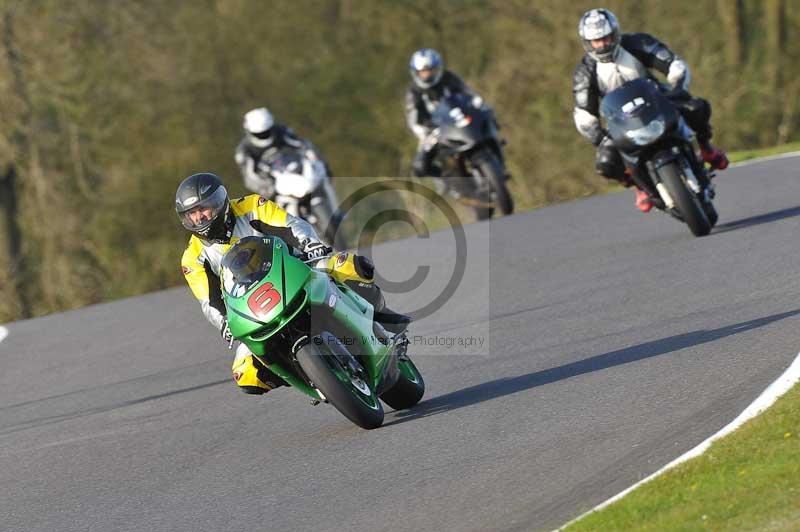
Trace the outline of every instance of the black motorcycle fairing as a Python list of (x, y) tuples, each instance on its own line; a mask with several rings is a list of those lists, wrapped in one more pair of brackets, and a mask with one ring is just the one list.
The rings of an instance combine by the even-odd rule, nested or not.
[(467, 95), (458, 93), (441, 100), (431, 116), (431, 122), (438, 131), (437, 148), (444, 155), (462, 154), (478, 148), (489, 143), (495, 151), (499, 150), (493, 114), (490, 110), (476, 107), (472, 104), (472, 98)]
[(628, 136), (629, 132), (639, 130), (658, 120), (663, 121), (663, 131), (659, 137), (671, 134), (677, 129), (680, 122), (680, 115), (676, 107), (661, 91), (657, 83), (647, 78), (641, 78), (626, 83), (617, 89), (607, 94), (601, 102), (601, 115), (605, 120), (607, 130), (617, 148), (624, 153), (636, 153), (653, 143), (645, 145), (637, 144)]

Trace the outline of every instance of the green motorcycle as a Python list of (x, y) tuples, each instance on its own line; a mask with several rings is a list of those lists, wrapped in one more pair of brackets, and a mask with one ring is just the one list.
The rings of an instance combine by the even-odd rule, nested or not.
[(289, 246), (278, 237), (246, 237), (231, 247), (223, 258), (221, 275), (228, 322), (233, 337), (243, 342), (262, 363), (291, 386), (311, 397), (313, 403), (328, 402), (359, 427), (370, 429), (382, 426), (384, 414), (380, 399), (396, 410), (408, 408), (419, 402), (424, 393), (424, 381), (419, 371), (406, 353), (408, 342), (405, 333), (392, 334), (373, 320), (373, 306), (346, 284), (336, 282), (327, 272), (314, 269), (292, 254)]

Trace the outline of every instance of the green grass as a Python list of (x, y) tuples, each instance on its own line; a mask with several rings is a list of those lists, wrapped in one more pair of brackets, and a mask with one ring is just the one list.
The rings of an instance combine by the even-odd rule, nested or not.
[(796, 151), (800, 151), (800, 142), (796, 142), (772, 147), (749, 150), (743, 150), (730, 152), (729, 155), (730, 161), (734, 163), (756, 158), (786, 153)]
[(686, 462), (643, 485), (612, 505), (591, 514), (566, 529), (570, 532), (584, 531), (645, 530), (781, 531), (800, 530), (800, 387), (796, 386), (764, 413), (745, 424), (732, 434), (716, 442), (702, 455)]

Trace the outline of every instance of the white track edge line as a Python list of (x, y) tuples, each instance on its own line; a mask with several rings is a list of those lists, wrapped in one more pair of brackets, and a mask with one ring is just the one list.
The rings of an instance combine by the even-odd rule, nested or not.
[(556, 530), (561, 531), (592, 513), (602, 509), (623, 497), (641, 485), (653, 479), (668, 470), (692, 458), (702, 455), (710, 446), (712, 442), (734, 431), (742, 425), (771, 406), (774, 402), (800, 380), (800, 352), (791, 365), (774, 381), (743, 411), (730, 423), (716, 433), (685, 453), (652, 474), (563, 525)]

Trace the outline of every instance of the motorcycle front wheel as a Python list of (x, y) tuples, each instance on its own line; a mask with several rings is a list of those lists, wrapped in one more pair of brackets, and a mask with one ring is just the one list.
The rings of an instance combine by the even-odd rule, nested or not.
[[(354, 372), (352, 365), (342, 362), (353, 358), (345, 346), (331, 333), (322, 333), (314, 338), (312, 342), (304, 345), (296, 352), (296, 360), (313, 384), (337, 410), (354, 423), (364, 429), (373, 429), (381, 426), (384, 419), (384, 412), (379, 399), (369, 385), (367, 376), (362, 372)], [(355, 366), (360, 366), (356, 360)]]
[(678, 211), (694, 236), (704, 236), (710, 233), (712, 227), (698, 198), (689, 188), (684, 180), (677, 161), (673, 161), (658, 169), (658, 175), (672, 198)]
[[(473, 164), (481, 175), (487, 180), (491, 190), (494, 192), (496, 205), (503, 215), (513, 214), (514, 204), (505, 182), (505, 173), (502, 165), (495, 155), (489, 152), (483, 152), (473, 159)], [(481, 219), (481, 208), (477, 209), (479, 219)]]

